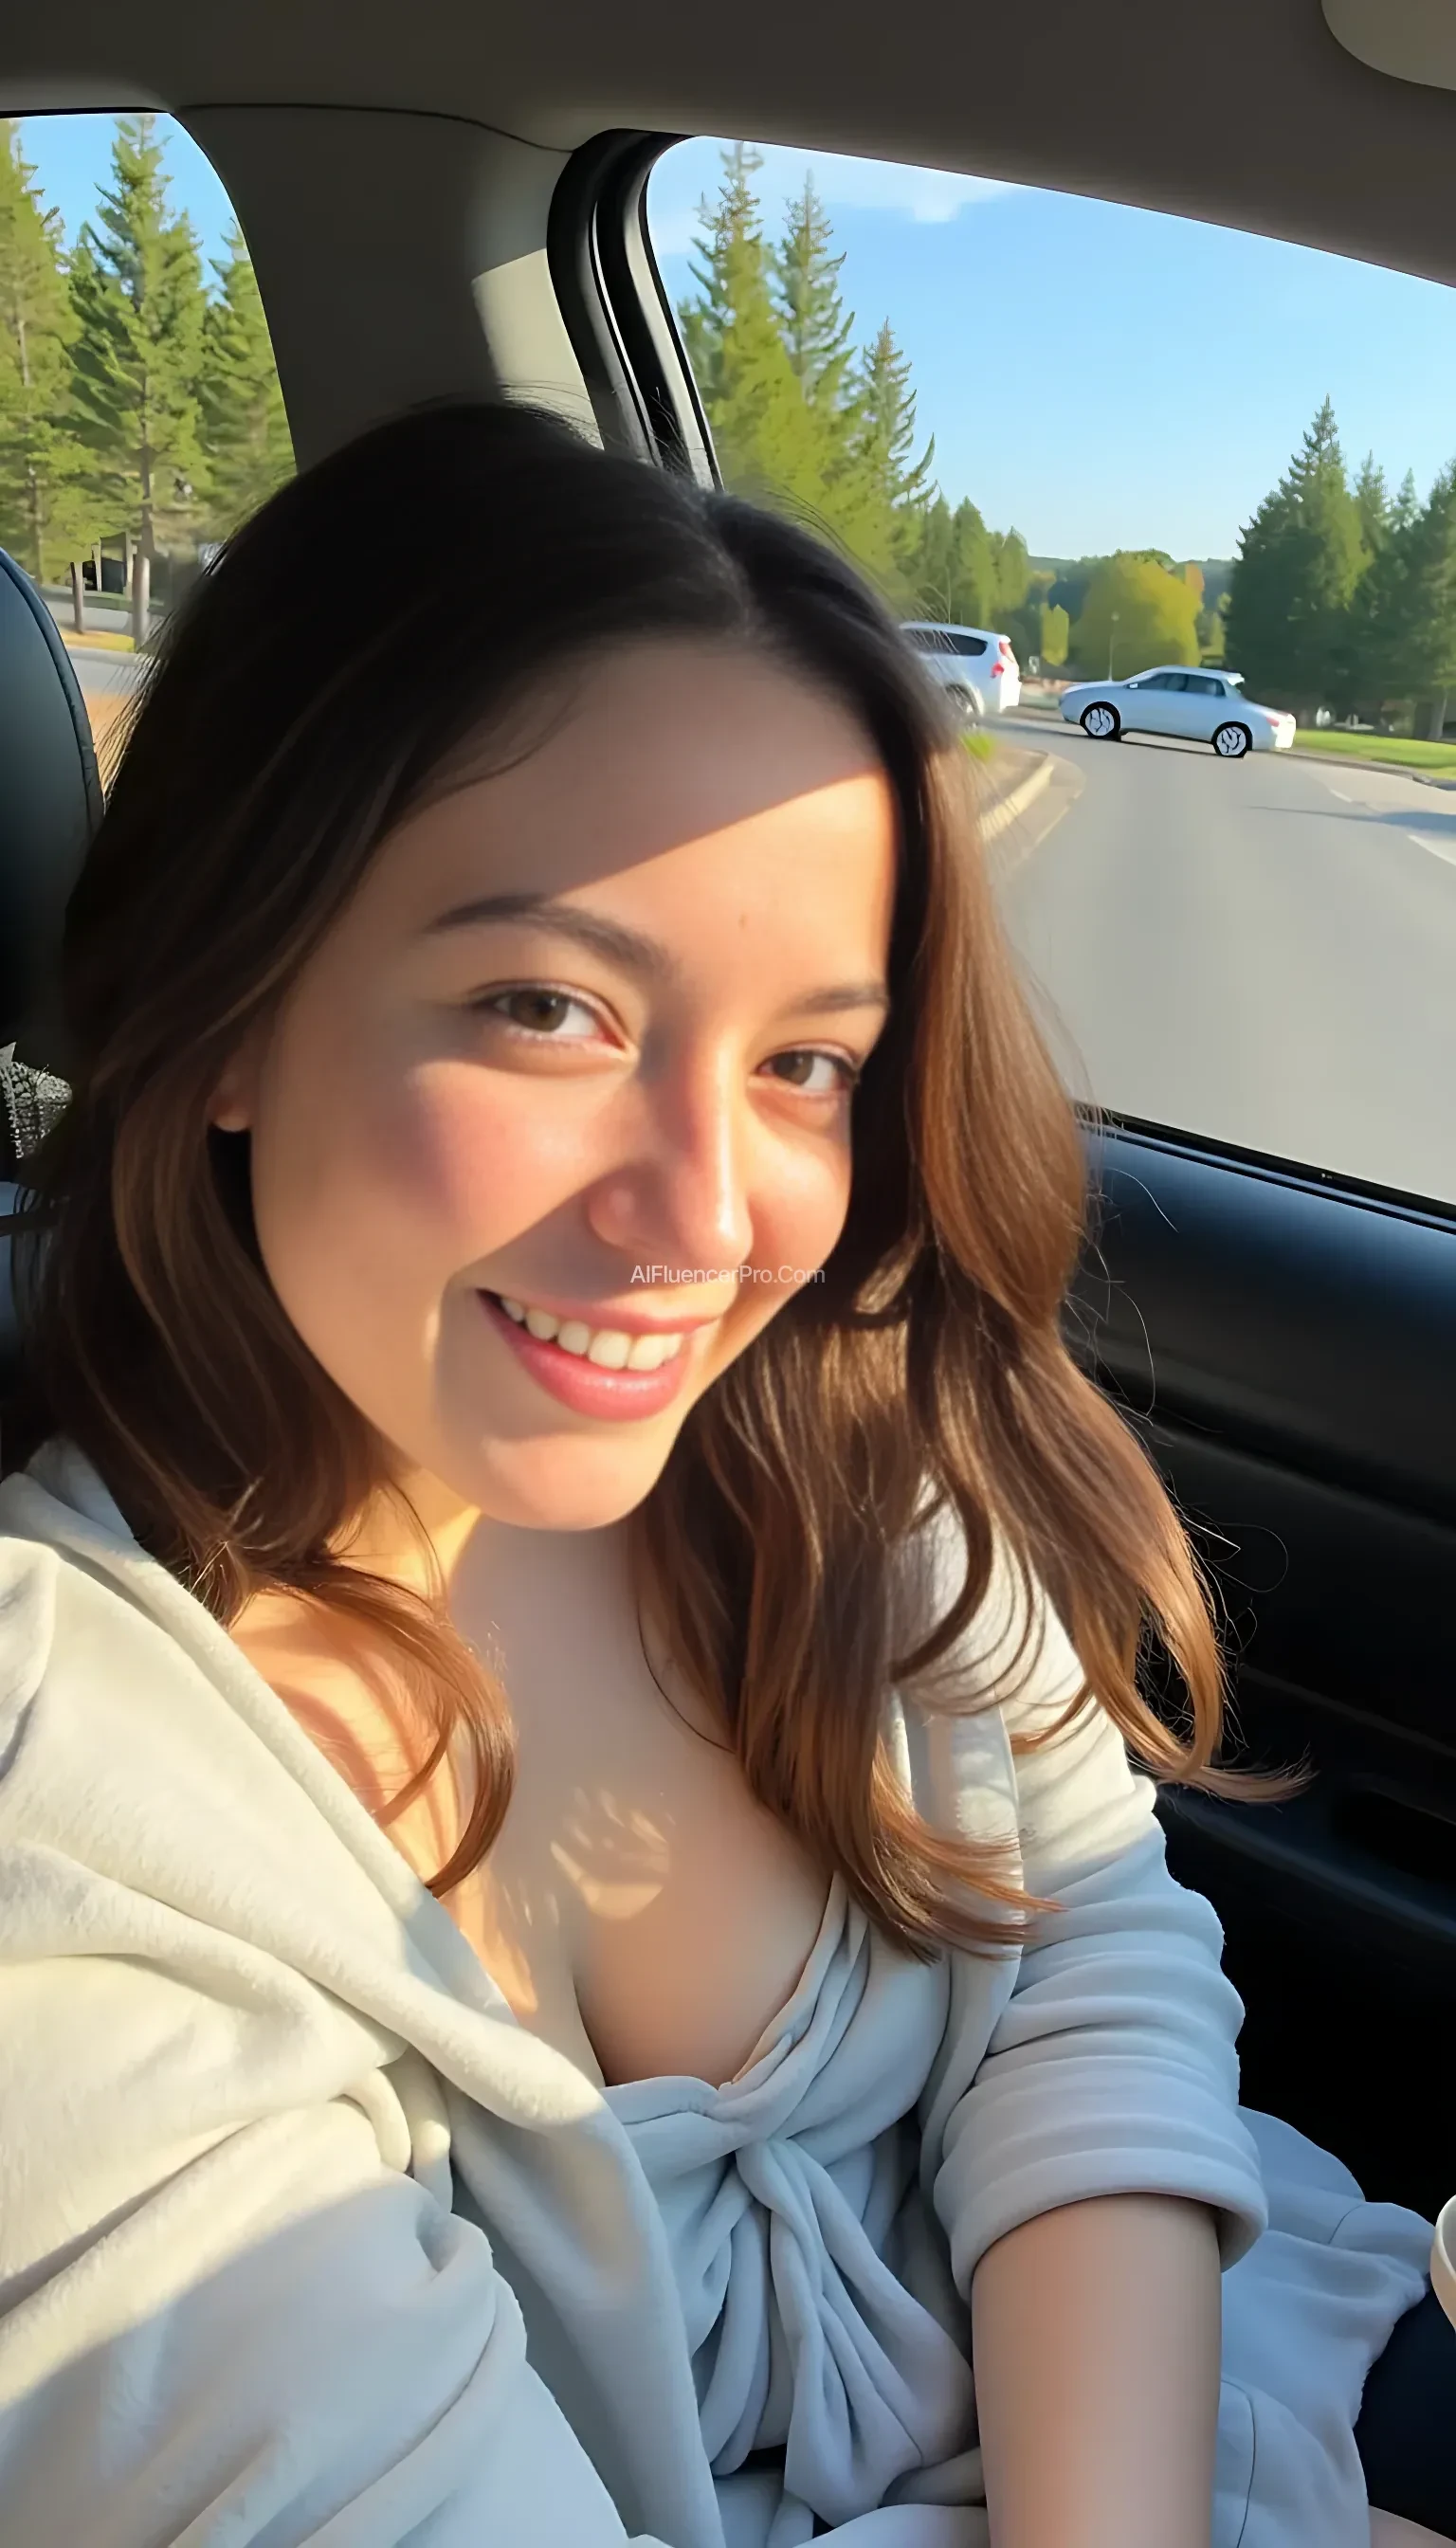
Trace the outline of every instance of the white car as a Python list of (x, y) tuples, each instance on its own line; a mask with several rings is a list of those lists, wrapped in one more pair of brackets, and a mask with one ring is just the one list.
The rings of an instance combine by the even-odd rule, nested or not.
[(1296, 720), (1291, 714), (1251, 703), (1243, 696), (1241, 676), (1180, 667), (1157, 667), (1127, 681), (1077, 683), (1061, 694), (1062, 718), (1079, 724), (1092, 739), (1112, 741), (1131, 731), (1209, 742), (1221, 758), (1240, 759), (1251, 750), (1289, 749), (1295, 740)]
[(1019, 704), (1021, 693), (1020, 667), (1008, 637), (1001, 633), (942, 623), (904, 623), (904, 632), (926, 659), (927, 669), (969, 718), (1005, 713)]

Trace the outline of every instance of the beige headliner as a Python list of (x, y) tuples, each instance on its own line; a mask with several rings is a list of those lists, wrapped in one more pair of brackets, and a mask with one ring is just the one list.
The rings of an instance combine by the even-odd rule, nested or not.
[(1456, 280), (1456, 96), (1384, 75), (1340, 48), (1316, 0), (747, 0), (692, 10), (681, 0), (505, 0), (469, 9), (452, 0), (23, 0), (24, 21), (0, 33), (0, 111), (156, 104), (178, 111), (225, 104), (404, 107), (472, 120), (559, 150), (610, 126), (746, 134), (1059, 186), (1294, 237), (1447, 280)]

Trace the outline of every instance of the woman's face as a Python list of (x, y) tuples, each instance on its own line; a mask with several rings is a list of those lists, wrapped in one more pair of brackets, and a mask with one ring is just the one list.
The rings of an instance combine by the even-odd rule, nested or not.
[(633, 1510), (654, 1487), (688, 1409), (824, 1263), (842, 1231), (850, 1193), (852, 1082), (881, 1032), (897, 853), (893, 794), (868, 739), (849, 713), (774, 663), (734, 649), (687, 642), (631, 646), (592, 667), (573, 691), (571, 712), (525, 760), (436, 801), (395, 833), (259, 1046), (240, 1056), (220, 1089), (213, 1121), (249, 1134), (256, 1233), (270, 1281), (301, 1338), (411, 1474), (497, 1521), (549, 1530), (598, 1528)]

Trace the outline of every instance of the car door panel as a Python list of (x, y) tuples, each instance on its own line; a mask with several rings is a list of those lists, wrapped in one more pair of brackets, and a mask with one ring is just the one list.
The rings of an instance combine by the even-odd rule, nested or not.
[(1184, 730), (1193, 740), (1211, 741), (1217, 726), (1226, 720), (1227, 704), (1222, 684), (1191, 673), (1187, 678), (1183, 694)]
[(1175, 735), (1181, 731), (1181, 714), (1183, 703), (1178, 692), (1170, 687), (1164, 677), (1155, 677), (1137, 685), (1135, 717), (1126, 721), (1136, 724), (1137, 730), (1159, 735)]
[(1228, 1966), (1249, 2013), (1241, 2044), (1245, 2097), (1326, 2139), (1381, 2193), (1431, 2210), (1450, 2190), (1449, 2119), (1440, 2091), (1442, 2030), (1456, 2001), (1456, 1224), (1398, 1199), (1341, 1193), (1296, 1172), (1129, 1127), (1091, 1137), (1099, 1212), (1067, 1317), (1073, 1350), (1130, 1416), (1187, 1519), (1220, 1602), (1238, 1741), (1228, 1756), (1258, 1767), (1311, 1767), (1306, 1791), (1280, 1806), (1227, 1803), (1170, 1787), (1159, 1798), (1174, 1872), (1212, 1897), (1225, 1923)]
[(1140, 682), (1127, 684), (1117, 702), (1124, 727), (1133, 732), (1155, 733), (1163, 730), (1161, 721), (1165, 705), (1163, 697), (1148, 682)]

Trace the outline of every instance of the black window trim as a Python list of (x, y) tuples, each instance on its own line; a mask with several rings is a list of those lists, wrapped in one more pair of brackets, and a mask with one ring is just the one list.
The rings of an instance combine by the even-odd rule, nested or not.
[(722, 485), (705, 414), (681, 344), (676, 319), (653, 250), (646, 215), (646, 188), (656, 162), (686, 136), (627, 129), (604, 132), (573, 154), (555, 188), (548, 218), (547, 256), (553, 287), (605, 447)]

